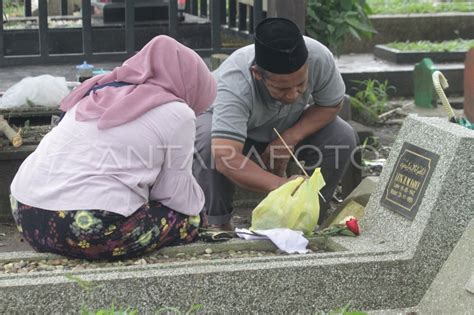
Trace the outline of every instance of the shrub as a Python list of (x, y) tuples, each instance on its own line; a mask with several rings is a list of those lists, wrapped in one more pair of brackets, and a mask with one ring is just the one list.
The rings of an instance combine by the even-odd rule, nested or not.
[(390, 91), (394, 91), (396, 87), (389, 86), (387, 81), (382, 82), (370, 79), (363, 81), (353, 81), (360, 86), (357, 88), (353, 88), (357, 91), (353, 97), (351, 97), (351, 106), (355, 119), (367, 124), (374, 124), (379, 122), (378, 116), (388, 110), (388, 100)]
[(340, 56), (340, 47), (344, 40), (347, 34), (351, 34), (355, 38), (360, 40), (364, 37), (371, 38), (372, 34), (376, 32), (367, 16), (372, 12), (365, 0), (334, 0), (330, 1), (324, 0), (309, 0), (308, 5), (308, 10), (306, 28), (306, 33), (310, 36), (327, 46), (336, 56)]

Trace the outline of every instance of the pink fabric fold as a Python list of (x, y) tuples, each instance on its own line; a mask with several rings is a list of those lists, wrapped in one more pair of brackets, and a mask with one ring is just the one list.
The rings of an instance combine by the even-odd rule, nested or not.
[[(132, 121), (155, 107), (174, 101), (185, 102), (198, 115), (211, 105), (216, 95), (216, 83), (211, 73), (202, 59), (196, 52), (165, 35), (161, 35), (154, 38), (135, 55), (124, 62), (121, 66), (114, 69), (111, 73), (95, 76), (83, 83), (62, 100), (60, 108), (65, 112), (77, 105), (76, 120), (83, 121), (98, 119), (97, 125), (99, 129), (108, 129)], [(85, 96), (89, 90), (95, 86), (115, 82), (126, 82), (132, 84), (121, 88), (107, 87), (100, 89)]]

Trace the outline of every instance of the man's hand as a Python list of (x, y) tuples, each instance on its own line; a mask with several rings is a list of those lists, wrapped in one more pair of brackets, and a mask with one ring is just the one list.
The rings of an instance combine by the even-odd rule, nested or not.
[[(293, 153), (298, 143), (308, 136), (316, 132), (335, 119), (342, 103), (334, 106), (322, 107), (314, 105), (305, 111), (299, 121), (292, 127), (284, 131), (281, 135), (285, 142), (292, 151)], [(283, 177), (291, 156), (288, 150), (280, 139), (277, 138), (269, 144), (262, 155), (263, 162), (267, 168), (267, 170), (278, 176)]]
[[(283, 177), (285, 173), (288, 163), (291, 158), (291, 154), (280, 139), (276, 137), (266, 148), (262, 156), (262, 160), (267, 168), (267, 170), (278, 176)], [(282, 137), (293, 153), (297, 144), (297, 140), (288, 133), (283, 133)]]

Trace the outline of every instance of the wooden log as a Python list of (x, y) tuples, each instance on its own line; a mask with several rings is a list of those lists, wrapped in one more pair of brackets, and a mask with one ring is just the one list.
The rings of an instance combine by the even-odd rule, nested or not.
[(0, 115), (0, 133), (3, 133), (9, 140), (13, 146), (13, 147), (17, 148), (21, 146), (23, 142), (22, 138), (19, 132), (15, 132), (9, 125), (7, 121), (3, 118), (3, 115)]
[(307, 4), (307, 0), (295, 0), (291, 1), (285, 0), (268, 0), (268, 17), (281, 17), (286, 18), (292, 21), (297, 24), (302, 34), (305, 34), (305, 27)]

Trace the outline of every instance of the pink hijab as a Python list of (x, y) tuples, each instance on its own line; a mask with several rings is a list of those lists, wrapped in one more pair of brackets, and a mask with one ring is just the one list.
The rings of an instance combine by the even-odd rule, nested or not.
[[(167, 36), (162, 35), (154, 38), (135, 55), (124, 62), (121, 66), (114, 69), (111, 73), (95, 76), (79, 86), (63, 99), (60, 107), (64, 111), (68, 111), (77, 104), (76, 120), (82, 121), (98, 119), (98, 129), (108, 129), (132, 121), (155, 107), (174, 101), (185, 102), (197, 115), (207, 109), (212, 103), (216, 95), (216, 83), (205, 63), (197, 53)], [(96, 85), (106, 84), (115, 81), (120, 81), (132, 84), (118, 88), (111, 87), (98, 90), (86, 96), (87, 92)]]

